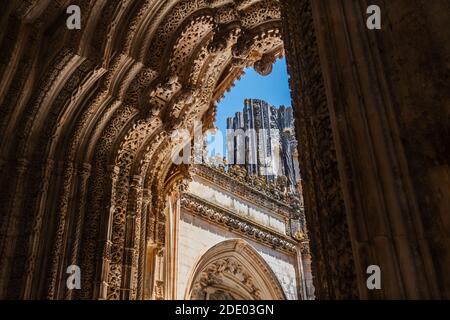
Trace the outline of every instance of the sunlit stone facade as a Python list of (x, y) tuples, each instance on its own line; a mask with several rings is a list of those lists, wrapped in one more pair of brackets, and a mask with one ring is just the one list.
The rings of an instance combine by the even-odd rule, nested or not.
[[(179, 130), (190, 130), (196, 121), (202, 121), (208, 130), (214, 121), (217, 103), (249, 66), (262, 75), (270, 74), (275, 59), (286, 55), (298, 144), (305, 212), (309, 233), (315, 293), (317, 299), (450, 299), (450, 183), (448, 127), (450, 44), (450, 1), (372, 0), (369, 4), (381, 6), (381, 30), (368, 30), (366, 22), (368, 1), (331, 0), (80, 0), (76, 1), (12, 0), (1, 2), (0, 26), (0, 299), (174, 299), (178, 293), (176, 278), (180, 247), (176, 247), (184, 182), (189, 179), (189, 168), (173, 166), (170, 156), (174, 146), (170, 136)], [(207, 250), (189, 278), (206, 280), (214, 269), (235, 270), (241, 282), (247, 279), (247, 289), (210, 292), (194, 285), (190, 295), (195, 298), (240, 297), (284, 297), (283, 281), (270, 275), (268, 264), (258, 246), (242, 235), (246, 243), (231, 239)], [(367, 267), (376, 264), (382, 271), (380, 291), (367, 288)], [(80, 7), (80, 30), (68, 29), (66, 22), (69, 3)], [(81, 269), (81, 289), (67, 288), (67, 267), (75, 265)], [(237, 232), (239, 222), (230, 222), (223, 230)], [(263, 197), (251, 201), (258, 210)], [(228, 289), (234, 276), (227, 272)], [(214, 188), (224, 189), (222, 183), (214, 183)]]
[[(255, 261), (250, 261), (247, 272), (257, 272), (252, 265), (264, 264), (272, 278), (268, 285), (279, 289), (282, 294), (278, 296), (265, 296), (252, 292), (250, 287), (237, 287), (233, 281), (225, 284), (222, 277), (227, 278), (226, 274), (217, 273), (215, 279), (206, 286), (198, 289), (212, 299), (219, 290), (222, 297), (225, 293), (229, 299), (245, 298), (250, 299), (312, 299), (314, 292), (310, 267), (309, 247), (301, 210), (301, 195), (282, 192), (276, 184), (267, 185), (264, 177), (249, 176), (245, 167), (231, 166), (229, 168), (198, 165), (190, 171), (191, 180), (182, 194), (177, 236), (177, 299), (201, 298), (195, 288), (199, 285), (198, 274), (207, 274), (209, 263), (198, 269), (210, 249), (214, 247), (220, 248), (225, 241), (238, 239), (256, 253)], [(261, 283), (254, 286), (261, 292), (271, 291)], [(228, 255), (232, 257), (239, 252), (235, 250)], [(279, 192), (272, 195), (271, 187)], [(234, 280), (240, 282), (238, 275)], [(302, 227), (298, 229), (301, 220)], [(296, 203), (298, 207), (290, 205)]]

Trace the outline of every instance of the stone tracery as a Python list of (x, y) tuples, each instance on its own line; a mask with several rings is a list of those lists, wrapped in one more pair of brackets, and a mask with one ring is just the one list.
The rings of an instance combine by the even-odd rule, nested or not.
[(270, 268), (253, 248), (243, 240), (228, 240), (214, 246), (202, 256), (191, 277), (190, 284), (187, 288), (186, 298), (197, 300), (212, 300), (218, 297), (222, 299), (259, 300), (284, 300), (285, 296), (281, 287), (278, 281)]
[[(427, 93), (433, 100), (415, 90), (410, 74), (421, 74), (426, 78), (432, 68), (423, 69), (422, 56), (432, 56), (437, 66), (448, 65), (444, 48), (435, 54), (435, 34), (427, 23), (420, 31), (408, 25), (410, 19), (402, 19), (381, 37), (370, 35), (360, 26), (362, 1), (256, 0), (153, 0), (134, 1), (78, 0), (84, 18), (82, 31), (68, 31), (64, 25), (66, 1), (9, 0), (1, 14), (0, 92), (0, 141), (0, 174), (2, 183), (0, 190), (0, 298), (144, 298), (143, 260), (148, 242), (160, 248), (165, 240), (165, 185), (171, 167), (167, 160), (171, 151), (170, 134), (178, 128), (190, 128), (194, 120), (202, 118), (210, 126), (215, 113), (215, 104), (240, 76), (244, 67), (253, 66), (262, 74), (270, 73), (270, 63), (286, 51), (291, 78), (291, 85), (302, 151), (301, 157), (308, 224), (316, 226), (310, 233), (317, 293), (320, 298), (339, 298), (370, 297), (364, 288), (355, 284), (364, 277), (363, 264), (374, 258), (389, 256), (415, 267), (407, 277), (428, 285), (419, 289), (400, 276), (401, 262), (388, 263), (394, 283), (403, 283), (383, 296), (394, 297), (448, 297), (448, 282), (443, 281), (448, 263), (442, 259), (448, 252), (448, 236), (442, 233), (441, 226), (447, 206), (439, 197), (443, 193), (433, 183), (439, 186), (446, 175), (444, 156), (420, 137), (441, 129), (439, 120), (420, 127), (404, 117), (403, 106), (413, 105), (418, 115), (430, 110), (419, 103), (445, 101), (448, 96)], [(380, 217), (400, 221), (401, 237), (407, 229), (410, 256), (421, 259), (400, 259), (397, 253), (373, 246), (375, 235), (364, 229), (365, 218), (376, 220)], [(361, 99), (378, 106), (381, 102), (362, 89), (363, 99), (341, 92), (346, 82), (362, 88), (375, 83), (384, 98), (379, 117), (391, 119), (388, 126), (383, 121), (371, 123), (372, 137), (357, 140), (359, 123), (347, 115), (362, 112)], [(81, 292), (68, 292), (64, 285), (64, 266), (80, 262), (84, 274)], [(410, 55), (404, 60), (401, 44), (410, 51), (410, 44), (401, 42), (403, 30), (414, 30), (414, 38), (423, 40), (420, 46), (421, 58)], [(360, 181), (364, 168), (355, 159), (377, 155), (383, 171)], [(396, 201), (383, 199), (378, 188), (357, 189), (377, 184), (390, 186), (394, 194), (403, 194)], [(379, 229), (391, 248), (399, 233), (388, 226)], [(157, 279), (154, 286), (156, 298), (165, 298), (164, 283)], [(417, 162), (407, 156), (416, 154), (417, 140), (427, 150)], [(355, 66), (364, 66), (369, 77), (360, 81)], [(355, 244), (365, 248), (368, 258), (361, 259)], [(374, 53), (373, 57), (359, 58), (357, 50)], [(420, 4), (404, 1), (414, 14)], [(418, 92), (422, 95), (415, 102), (410, 93)], [(411, 186), (413, 181), (419, 185), (417, 195)], [(388, 61), (389, 72), (378, 66)], [(349, 54), (356, 60), (347, 66)], [(338, 72), (352, 70), (351, 77)], [(357, 144), (363, 152), (348, 148)], [(433, 230), (436, 236), (427, 234), (424, 229)], [(445, 5), (432, 3), (435, 9)], [(431, 12), (449, 12), (442, 8)], [(394, 7), (386, 3), (388, 11)]]
[[(273, 29), (272, 24), (280, 18), (278, 1), (261, 1), (232, 3), (228, 1), (164, 1), (153, 5), (150, 0), (134, 7), (131, 0), (117, 4), (102, 2), (89, 5), (87, 0), (85, 10), (90, 13), (85, 28), (90, 31), (97, 22), (100, 26), (93, 36), (91, 32), (68, 34), (73, 43), (54, 57), (55, 66), (42, 84), (49, 89), (42, 88), (32, 107), (46, 122), (45, 127), (49, 130), (57, 129), (60, 133), (39, 134), (52, 137), (53, 147), (48, 150), (46, 139), (41, 139), (42, 147), (37, 148), (28, 142), (44, 123), (34, 122), (32, 131), (30, 125), (25, 126), (19, 148), (15, 151), (18, 159), (29, 154), (36, 158), (59, 158), (65, 162), (60, 167), (63, 186), (55, 213), (58, 221), (51, 262), (48, 266), (48, 299), (63, 295), (64, 288), (58, 288), (59, 267), (68, 256), (82, 257), (82, 267), (85, 271), (84, 290), (79, 297), (121, 298), (122, 287), (126, 286), (134, 298), (137, 291), (135, 280), (125, 283), (125, 278), (137, 276), (140, 228), (154, 228), (142, 225), (141, 221), (154, 222), (160, 231), (164, 225), (160, 202), (165, 196), (152, 193), (150, 214), (157, 218), (142, 217), (142, 193), (145, 187), (158, 193), (167, 170), (167, 156), (171, 149), (169, 138), (172, 131), (182, 127), (186, 128), (211, 108), (210, 102), (219, 78), (237, 56), (233, 45), (240, 43), (239, 68), (253, 64), (268, 52), (279, 51), (282, 45), (278, 28)], [(74, 247), (63, 239), (63, 231), (69, 225), (82, 223), (73, 221), (74, 194), (88, 206), (77, 209), (86, 219), (84, 233), (79, 224)], [(77, 193), (78, 163), (89, 163), (93, 158), (96, 164), (84, 174), (82, 194)], [(68, 141), (70, 148), (63, 154), (54, 154), (49, 150), (58, 150), (63, 138)], [(59, 126), (64, 116), (73, 119), (78, 123), (74, 128)], [(48, 186), (41, 197), (34, 200), (29, 206), (37, 205), (51, 193), (52, 186)], [(120, 54), (113, 56), (114, 48), (120, 40), (126, 42)], [(87, 44), (90, 36), (98, 50), (91, 50)], [(127, 31), (125, 15), (129, 13), (130, 26)], [(54, 118), (46, 117), (50, 105)], [(37, 170), (33, 174), (38, 179), (43, 171)], [(111, 190), (103, 190), (104, 184), (111, 184)], [(107, 39), (101, 38), (102, 33), (110, 35)], [(163, 241), (161, 234), (154, 240)], [(99, 17), (102, 10), (108, 14)], [(86, 195), (88, 186), (92, 191)], [(58, 107), (63, 113), (58, 116)]]

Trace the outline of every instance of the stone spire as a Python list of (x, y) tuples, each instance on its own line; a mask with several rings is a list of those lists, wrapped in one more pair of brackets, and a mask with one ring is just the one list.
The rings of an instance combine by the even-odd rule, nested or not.
[(297, 149), (297, 142), (295, 138), (293, 114), (292, 108), (283, 106), (279, 108), (269, 105), (266, 101), (255, 99), (246, 99), (244, 102), (244, 107), (242, 112), (237, 112), (234, 117), (227, 118), (227, 140), (228, 162), (231, 164), (245, 165), (249, 174), (266, 176), (267, 181), (273, 181), (280, 176), (285, 176), (288, 180), (289, 187), (293, 189), (300, 178), (297, 161), (294, 155)]

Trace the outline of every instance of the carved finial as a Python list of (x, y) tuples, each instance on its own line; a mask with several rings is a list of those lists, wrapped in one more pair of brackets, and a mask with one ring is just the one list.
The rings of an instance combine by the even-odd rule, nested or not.
[(274, 55), (272, 54), (264, 54), (260, 60), (254, 63), (254, 67), (255, 71), (259, 73), (260, 75), (265, 76), (269, 75), (272, 72), (273, 68), (273, 64), (275, 63), (276, 59)]

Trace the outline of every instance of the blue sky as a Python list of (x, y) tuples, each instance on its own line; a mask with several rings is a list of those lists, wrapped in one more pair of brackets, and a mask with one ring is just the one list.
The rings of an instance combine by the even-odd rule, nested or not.
[[(228, 117), (233, 117), (235, 113), (243, 110), (245, 99), (261, 99), (266, 101), (271, 105), (278, 107), (281, 105), (291, 106), (291, 101), (286, 63), (285, 58), (279, 60), (274, 64), (272, 73), (265, 77), (261, 76), (252, 68), (247, 68), (244, 74), (239, 81), (235, 82), (235, 86), (230, 91), (226, 93), (224, 97), (219, 103), (217, 109), (217, 113), (215, 125), (223, 134), (225, 139), (226, 131), (226, 121)], [(214, 138), (208, 135), (208, 145), (214, 145)], [(222, 155), (226, 154), (226, 142), (222, 145), (224, 150)], [(210, 156), (215, 152), (208, 148)]]
[(245, 99), (261, 99), (266, 101), (270, 104), (279, 107), (280, 105), (291, 106), (291, 100), (288, 81), (288, 76), (285, 58), (279, 60), (274, 64), (272, 73), (265, 77), (261, 76), (252, 68), (247, 68), (241, 80), (237, 81), (231, 91), (226, 93), (224, 99), (219, 102), (217, 110), (216, 125), (222, 132), (226, 133), (226, 118), (234, 116), (237, 111), (242, 111)]

